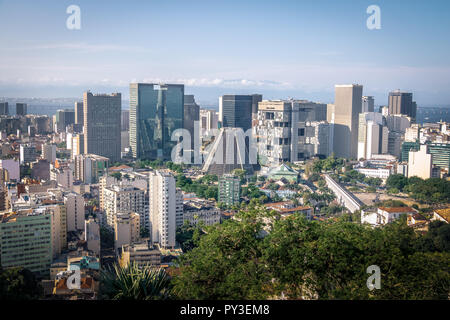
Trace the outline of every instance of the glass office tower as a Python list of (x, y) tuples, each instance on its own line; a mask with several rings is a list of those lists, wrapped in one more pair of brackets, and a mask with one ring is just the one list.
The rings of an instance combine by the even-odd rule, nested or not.
[(172, 84), (162, 84), (132, 83), (130, 86), (130, 145), (132, 152), (134, 158), (145, 159), (156, 159), (169, 160), (171, 157), (172, 148), (176, 145), (177, 141), (171, 141), (172, 133), (177, 129), (183, 128), (184, 108), (184, 85)]

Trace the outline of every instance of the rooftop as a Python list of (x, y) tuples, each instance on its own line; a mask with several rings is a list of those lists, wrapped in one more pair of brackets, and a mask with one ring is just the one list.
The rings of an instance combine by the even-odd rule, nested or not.
[(378, 209), (385, 211), (389, 213), (407, 213), (411, 212), (415, 213), (416, 211), (416, 210), (410, 207), (379, 207)]
[(448, 222), (450, 221), (450, 207), (448, 208), (435, 210), (436, 213), (443, 218)]

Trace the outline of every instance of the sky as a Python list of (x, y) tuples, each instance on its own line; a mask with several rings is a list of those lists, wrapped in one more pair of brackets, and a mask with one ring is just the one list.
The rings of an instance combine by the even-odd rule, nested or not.
[[(399, 89), (412, 92), (419, 105), (450, 105), (450, 1), (444, 0), (369, 0), (294, 0), (239, 0), (180, 1), (176, 0), (143, 1), (139, 0), (115, 1), (76, 0), (36, 1), (0, 0), (0, 97), (80, 97), (87, 88), (94, 92), (120, 92), (128, 99), (130, 82), (151, 82), (184, 83), (186, 94), (195, 94), (197, 102), (217, 103), (219, 94), (263, 93), (265, 99), (297, 98), (330, 103), (334, 101), (334, 84), (360, 83), (364, 86), (364, 95), (374, 95), (376, 105), (387, 104), (388, 91)], [(80, 6), (81, 30), (70, 30), (65, 25), (70, 15), (65, 11), (71, 4)], [(381, 30), (368, 30), (366, 23), (370, 15), (366, 11), (370, 5), (378, 5), (381, 13)]]

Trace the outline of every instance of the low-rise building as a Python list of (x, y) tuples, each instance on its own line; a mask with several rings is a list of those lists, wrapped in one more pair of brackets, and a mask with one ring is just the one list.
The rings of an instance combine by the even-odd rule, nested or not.
[(122, 246), (120, 256), (120, 266), (125, 267), (134, 261), (139, 267), (161, 267), (161, 254), (160, 250), (156, 247), (152, 247), (150, 240), (145, 240), (144, 242), (127, 245)]
[(181, 222), (177, 222), (177, 228), (187, 222), (192, 225), (199, 224), (197, 223), (201, 222), (206, 226), (210, 226), (220, 222), (221, 218), (221, 213), (219, 208), (215, 207), (214, 202), (205, 200), (198, 198), (191, 198), (187, 199), (184, 199), (183, 210), (183, 218)]

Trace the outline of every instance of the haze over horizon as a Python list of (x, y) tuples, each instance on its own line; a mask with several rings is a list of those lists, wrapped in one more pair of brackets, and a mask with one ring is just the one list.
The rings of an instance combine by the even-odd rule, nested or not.
[[(376, 105), (386, 105), (389, 91), (399, 89), (412, 92), (419, 106), (450, 104), (450, 61), (448, 57), (450, 42), (446, 41), (450, 26), (447, 15), (450, 10), (450, 2), (442, 0), (424, 2), (414, 0), (376, 1), (381, 10), (381, 30), (370, 30), (366, 27), (367, 7), (375, 3), (366, 0), (316, 1), (312, 2), (284, 1), (282, 7), (275, 1), (187, 1), (144, 2), (134, 0), (121, 3), (102, 1), (60, 1), (56, 3), (46, 0), (40, 2), (0, 0), (0, 26), (7, 31), (0, 34), (0, 96), (30, 98), (81, 97), (83, 92), (89, 89), (93, 92), (120, 92), (128, 100), (129, 82), (152, 82), (185, 83), (187, 94), (194, 94), (200, 103), (216, 104), (220, 95), (230, 93), (262, 93), (265, 99), (299, 98), (330, 103), (334, 101), (334, 84), (358, 83), (364, 85), (364, 94), (374, 96)], [(81, 10), (81, 30), (66, 29), (66, 7), (77, 4)]]

